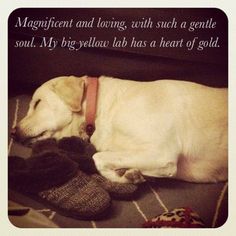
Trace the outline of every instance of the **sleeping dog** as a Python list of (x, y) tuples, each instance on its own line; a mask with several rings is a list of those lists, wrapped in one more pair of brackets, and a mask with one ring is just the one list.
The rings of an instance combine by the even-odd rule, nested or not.
[[(160, 177), (169, 177), (194, 182), (215, 182), (227, 180), (228, 129), (227, 104), (228, 93), (227, 89), (213, 88), (190, 82), (170, 80), (161, 80), (150, 82), (138, 82), (118, 79), (104, 76), (99, 76), (98, 81), (95, 121), (95, 130), (91, 136), (90, 141), (98, 151), (93, 157), (97, 168), (102, 175), (113, 181), (124, 183), (130, 182), (137, 183), (145, 181), (143, 176)], [(84, 139), (90, 138), (85, 130), (85, 118), (87, 101), (86, 96), (88, 89), (88, 77), (63, 76), (52, 79), (45, 83), (36, 90), (32, 98), (27, 115), (19, 122), (12, 132), (14, 137), (22, 143), (32, 143), (39, 140), (51, 137), (58, 139), (69, 136), (78, 136)]]

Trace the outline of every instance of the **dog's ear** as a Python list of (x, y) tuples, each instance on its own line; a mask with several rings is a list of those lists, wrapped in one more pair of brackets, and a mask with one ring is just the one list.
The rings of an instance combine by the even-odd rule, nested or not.
[(85, 80), (83, 78), (79, 78), (74, 76), (68, 76), (70, 77), (66, 77), (56, 82), (53, 87), (53, 91), (71, 108), (71, 110), (75, 112), (79, 112), (82, 108), (82, 101), (84, 93)]

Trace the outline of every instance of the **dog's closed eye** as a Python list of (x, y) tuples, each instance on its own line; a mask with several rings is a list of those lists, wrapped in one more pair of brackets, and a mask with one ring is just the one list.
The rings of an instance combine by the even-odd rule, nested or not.
[(36, 109), (41, 100), (42, 99), (38, 99), (35, 103), (34, 105), (34, 109)]

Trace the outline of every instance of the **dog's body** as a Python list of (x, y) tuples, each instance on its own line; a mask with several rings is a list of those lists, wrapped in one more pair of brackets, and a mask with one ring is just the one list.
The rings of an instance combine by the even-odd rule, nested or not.
[[(172, 177), (194, 182), (215, 182), (227, 179), (227, 141), (228, 137), (227, 112), (227, 89), (212, 88), (189, 82), (169, 80), (162, 80), (151, 82), (137, 82), (117, 79), (101, 76), (99, 80), (99, 84), (95, 125), (96, 129), (92, 136), (91, 141), (98, 151), (93, 157), (97, 168), (101, 174), (113, 181), (138, 183), (143, 181), (142, 175), (157, 177)], [(36, 140), (49, 137), (61, 138), (74, 135), (87, 138), (83, 128), (86, 102), (84, 95), (86, 88), (86, 76), (80, 78), (72, 77), (60, 77), (49, 81), (42, 85), (35, 93), (31, 102), (28, 114), (17, 126), (16, 132), (20, 140)], [(118, 174), (121, 169), (125, 170), (122, 174)]]

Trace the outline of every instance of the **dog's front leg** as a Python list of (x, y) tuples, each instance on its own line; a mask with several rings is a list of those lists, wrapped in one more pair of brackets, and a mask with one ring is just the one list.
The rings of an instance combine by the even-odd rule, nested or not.
[(112, 181), (123, 183), (140, 183), (145, 181), (144, 174), (145, 176), (160, 177), (172, 177), (176, 175), (177, 169), (177, 160), (165, 158), (159, 159), (158, 160), (157, 156), (149, 153), (145, 153), (139, 152), (140, 153), (122, 152), (99, 152), (94, 154), (93, 158), (98, 171), (105, 177)]
[[(134, 169), (132, 164), (125, 161), (126, 158), (129, 158), (129, 154), (125, 153), (117, 152), (99, 152), (95, 154), (94, 153), (93, 157), (96, 167), (100, 174), (112, 181), (122, 183), (137, 183), (144, 182), (145, 180), (142, 175), (138, 169)], [(133, 172), (133, 177), (132, 179), (131, 173), (131, 169)], [(127, 174), (130, 173), (129, 175)]]

